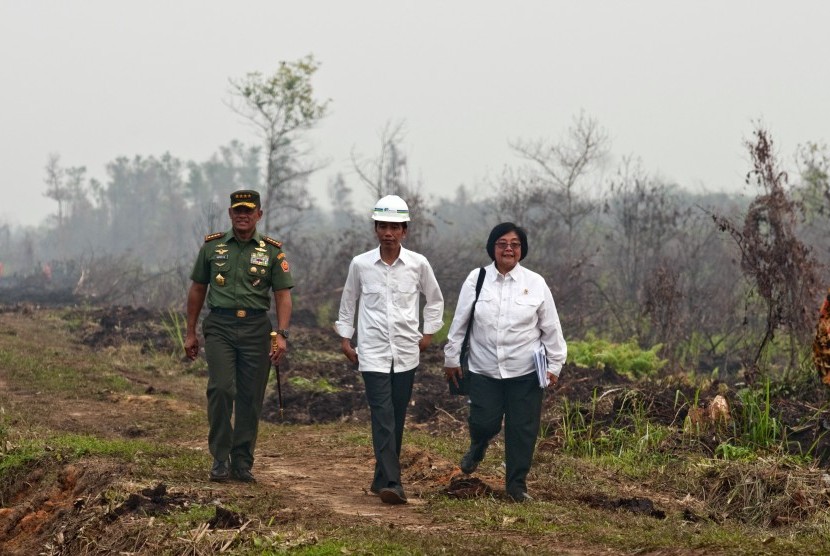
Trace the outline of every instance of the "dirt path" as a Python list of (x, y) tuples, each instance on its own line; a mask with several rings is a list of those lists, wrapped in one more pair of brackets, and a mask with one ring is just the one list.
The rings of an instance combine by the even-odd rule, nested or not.
[(418, 508), (426, 503), (410, 491), (408, 505), (386, 505), (368, 490), (374, 460), (364, 454), (324, 453), (307, 453), (303, 456), (289, 455), (268, 451), (258, 455), (255, 468), (259, 483), (265, 487), (272, 486), (285, 494), (292, 504), (305, 511), (314, 506), (318, 511), (323, 508), (344, 518), (348, 521), (352, 519), (367, 520), (382, 524), (415, 529), (435, 526), (431, 519), (418, 512)]

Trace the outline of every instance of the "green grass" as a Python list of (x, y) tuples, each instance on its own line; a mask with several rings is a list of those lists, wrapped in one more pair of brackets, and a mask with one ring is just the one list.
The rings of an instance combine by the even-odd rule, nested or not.
[(182, 511), (171, 512), (161, 517), (162, 521), (173, 524), (181, 534), (182, 533), (210, 520), (215, 516), (216, 510), (216, 505), (207, 505), (195, 504), (183, 509)]
[(330, 350), (315, 350), (299, 348), (291, 350), (290, 354), (292, 361), (301, 362), (330, 363), (341, 363), (345, 361), (344, 356), (338, 352), (333, 352)]
[(669, 427), (653, 423), (647, 417), (647, 412), (643, 401), (635, 391), (630, 391), (623, 397), (619, 411), (613, 423), (597, 423), (596, 418), (597, 405), (599, 401), (595, 391), (589, 408), (564, 398), (561, 422), (561, 431), (563, 439), (563, 452), (569, 455), (602, 461), (607, 466), (621, 471), (631, 478), (647, 476), (655, 469), (663, 466), (670, 460), (670, 455), (661, 451), (661, 447), (674, 433)]
[(293, 376), (286, 381), (296, 389), (302, 391), (318, 393), (334, 393), (339, 391), (340, 389), (323, 377), (319, 377), (313, 381), (305, 377), (299, 376)]
[[(458, 461), (469, 445), (469, 440), (465, 428), (462, 435), (457, 438), (433, 435), (427, 432), (416, 430), (405, 430), (403, 445), (411, 445), (430, 452), (435, 453), (451, 461)], [(371, 437), (369, 437), (370, 442), (371, 444)]]
[(779, 419), (771, 414), (770, 391), (770, 383), (768, 379), (761, 390), (745, 389), (739, 392), (739, 397), (741, 401), (741, 413), (734, 418), (736, 436), (748, 447), (764, 450), (771, 448), (779, 448), (782, 440), (782, 426)]
[(31, 438), (21, 441), (12, 449), (6, 452), (0, 462), (0, 482), (9, 475), (26, 468), (33, 462), (47, 458), (63, 462), (79, 460), (86, 457), (101, 457), (127, 463), (137, 463), (136, 473), (153, 476), (159, 466), (168, 471), (183, 473), (206, 469), (209, 463), (209, 456), (204, 452), (171, 447), (165, 444), (132, 439), (106, 439), (84, 434), (60, 434), (41, 438), (35, 434)]
[(38, 352), (27, 352), (23, 355), (17, 350), (11, 350), (0, 347), (0, 367), (4, 368), (8, 378), (42, 394), (57, 394), (69, 397), (81, 397), (86, 392), (99, 392), (103, 390), (118, 391), (126, 391), (135, 390), (132, 384), (123, 377), (112, 372), (112, 366), (93, 358), (82, 362), (60, 359), (61, 353), (47, 348)]
[(174, 347), (173, 356), (180, 356), (184, 351), (185, 334), (186, 324), (186, 317), (179, 312), (172, 309), (167, 310), (166, 318), (162, 318), (162, 324), (167, 335)]

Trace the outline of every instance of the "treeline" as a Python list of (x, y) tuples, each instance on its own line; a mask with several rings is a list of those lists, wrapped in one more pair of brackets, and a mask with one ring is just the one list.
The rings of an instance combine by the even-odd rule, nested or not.
[[(228, 193), (250, 187), (263, 190), (268, 214), (260, 230), (284, 242), (297, 283), (294, 294), (297, 319), (328, 327), (335, 320), (340, 291), (352, 256), (375, 245), (368, 207), (354, 204), (356, 187), (376, 198), (393, 193), (406, 198), (413, 216), (407, 246), (429, 257), (446, 297), (449, 323), (460, 284), (471, 269), (489, 262), (484, 247), (488, 231), (498, 222), (511, 220), (527, 228), (530, 248), (523, 264), (545, 276), (553, 291), (567, 339), (581, 339), (593, 335), (618, 341), (636, 340), (645, 349), (660, 344), (671, 369), (736, 371), (763, 368), (798, 369), (806, 359), (822, 292), (828, 284), (830, 184), (827, 171), (830, 150), (814, 143), (799, 149), (792, 179), (783, 169), (767, 132), (760, 127), (746, 144), (751, 161), (747, 171), (747, 195), (690, 191), (650, 174), (636, 159), (624, 159), (617, 169), (608, 172), (609, 140), (599, 123), (581, 113), (559, 140), (522, 140), (510, 143), (518, 162), (480, 183), (431, 197), (411, 174), (403, 143), (404, 125), (388, 125), (381, 133), (378, 153), (369, 157), (353, 155), (350, 175), (337, 174), (328, 184), (333, 210), (321, 211), (307, 189), (307, 177), (324, 165), (308, 161), (299, 132), (312, 126), (313, 120), (275, 136), (264, 134), (265, 148), (233, 141), (204, 162), (184, 161), (170, 154), (116, 159), (106, 166), (106, 184), (87, 177), (85, 167), (63, 167), (55, 154), (46, 165), (47, 194), (59, 207), (36, 229), (13, 230), (0, 224), (0, 301), (8, 301), (14, 288), (70, 290), (76, 299), (182, 310), (191, 266), (204, 234), (228, 228)], [(253, 92), (263, 83), (255, 74), (239, 86), (239, 98), (265, 102)], [(317, 66), (305, 60), (303, 79), (308, 82)], [(325, 103), (317, 105), (314, 122), (323, 116)], [(271, 94), (280, 86), (268, 80)], [(274, 131), (273, 120), (263, 128)]]

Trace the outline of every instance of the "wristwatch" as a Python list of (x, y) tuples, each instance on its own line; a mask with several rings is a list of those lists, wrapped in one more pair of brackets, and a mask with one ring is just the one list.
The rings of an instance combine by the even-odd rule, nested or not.
[(286, 329), (280, 329), (276, 330), (276, 333), (282, 336), (286, 339), (289, 337), (289, 331)]

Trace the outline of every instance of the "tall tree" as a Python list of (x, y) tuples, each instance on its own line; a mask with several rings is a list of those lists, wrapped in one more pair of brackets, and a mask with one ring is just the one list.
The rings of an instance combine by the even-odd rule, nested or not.
[(509, 143), (513, 150), (531, 163), (529, 183), (540, 190), (540, 194), (553, 195), (557, 202), (549, 204), (556, 218), (562, 221), (567, 231), (568, 260), (574, 260), (578, 255), (571, 251), (576, 244), (576, 230), (581, 221), (596, 208), (587, 195), (580, 195), (580, 187), (586, 175), (606, 156), (609, 146), (607, 132), (601, 127), (596, 119), (587, 116), (582, 112), (575, 119), (565, 138), (557, 142), (551, 142), (543, 139), (535, 140), (522, 140)]
[(407, 158), (402, 145), (405, 134), (405, 124), (402, 120), (395, 123), (387, 122), (379, 133), (380, 147), (378, 154), (374, 158), (368, 159), (362, 158), (353, 149), (351, 153), (352, 165), (356, 173), (372, 196), (376, 200), (387, 195), (397, 194), (404, 197), (408, 185), (407, 164)]
[(323, 165), (318, 163), (310, 163), (303, 160), (307, 153), (300, 145), (301, 133), (312, 128), (327, 114), (329, 100), (321, 101), (315, 98), (311, 80), (320, 66), (311, 54), (294, 62), (281, 61), (276, 72), (268, 77), (259, 72), (252, 72), (240, 79), (230, 80), (233, 99), (230, 104), (231, 108), (255, 126), (265, 143), (266, 165), (265, 188), (265, 211), (264, 226), (266, 231), (271, 230), (276, 212), (284, 211), (287, 206), (296, 212), (310, 207), (310, 198), (303, 186), (308, 176)]
[(353, 204), (351, 196), (353, 191), (346, 183), (343, 174), (339, 173), (328, 183), (328, 193), (332, 202), (333, 224), (336, 230), (347, 230), (354, 222), (355, 217)]
[(57, 223), (59, 229), (63, 228), (64, 215), (65, 207), (70, 198), (71, 194), (65, 184), (65, 172), (60, 163), (60, 156), (56, 153), (51, 153), (48, 157), (46, 166), (44, 168), (46, 175), (44, 179), (47, 189), (44, 195), (49, 198), (57, 202), (58, 206)]

